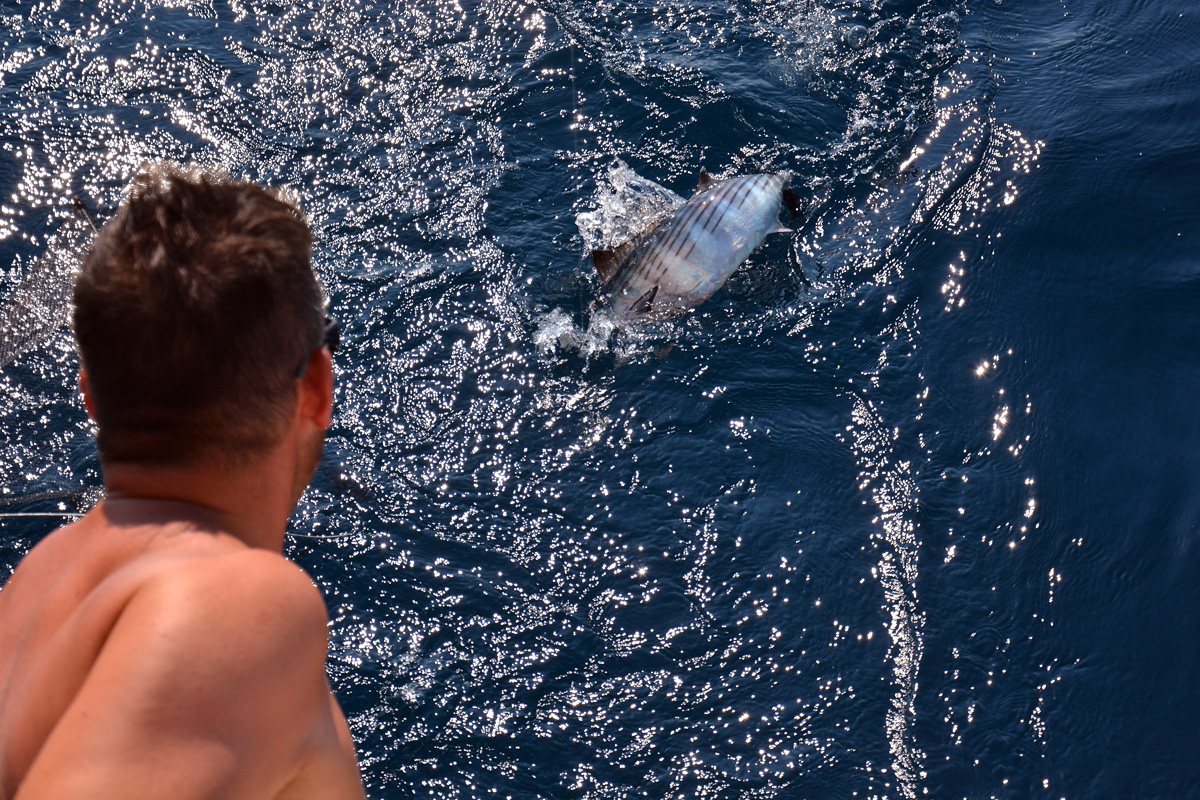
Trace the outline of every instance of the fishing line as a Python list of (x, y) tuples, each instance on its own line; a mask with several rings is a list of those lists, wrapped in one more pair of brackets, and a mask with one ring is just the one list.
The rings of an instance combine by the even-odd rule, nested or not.
[(573, 139), (573, 148), (576, 154), (578, 154), (579, 148), (578, 144), (579, 106), (579, 99), (575, 76), (576, 59), (574, 37), (571, 37), (570, 50), (570, 58), (569, 77), (572, 89), (573, 102), (571, 128)]
[(0, 512), (0, 518), (44, 517), (54, 517), (61, 518), (65, 517), (82, 518), (85, 514), (74, 512)]
[[(0, 512), (0, 518), (68, 518), (81, 519), (85, 514), (74, 512)], [(336, 534), (319, 535), (288, 532), (284, 535), (291, 537), (322, 540), (321, 539), (331, 540), (353, 535), (355, 531), (349, 531), (344, 533)]]
[(0, 506), (13, 505), (20, 503), (30, 503), (42, 501), (69, 499), (78, 502), (87, 500), (89, 495), (98, 496), (104, 492), (100, 487), (83, 487), (78, 488), (50, 490), (20, 495), (8, 495), (0, 496)]
[(314, 534), (305, 534), (290, 532), (285, 532), (285, 536), (297, 538), (301, 538), (321, 540), (330, 540), (342, 538), (353, 535), (356, 531), (348, 531), (344, 533), (336, 534), (326, 534), (322, 535)]
[(98, 233), (99, 229), (94, 215), (88, 207), (83, 199), (78, 195), (72, 197), (72, 205), (76, 213), (80, 213), (88, 222), (94, 233)]

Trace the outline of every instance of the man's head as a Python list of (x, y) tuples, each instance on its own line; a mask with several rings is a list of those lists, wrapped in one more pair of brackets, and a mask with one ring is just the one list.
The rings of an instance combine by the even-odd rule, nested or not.
[(254, 183), (232, 181), (220, 175), (160, 166), (144, 171), (135, 182), (128, 201), (98, 235), (74, 288), (74, 327), (97, 425), (99, 447), (103, 461), (169, 465), (248, 459), (279, 441), (297, 400), (297, 372), (322, 341), (325, 302), (311, 265), (311, 235), (300, 211)]

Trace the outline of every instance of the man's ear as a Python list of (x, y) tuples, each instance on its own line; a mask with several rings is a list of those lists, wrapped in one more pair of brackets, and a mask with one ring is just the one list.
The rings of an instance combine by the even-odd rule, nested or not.
[(94, 407), (94, 401), (89, 389), (88, 380), (86, 369), (81, 366), (79, 376), (79, 385), (84, 399), (85, 407), (90, 418), (95, 421), (96, 417)]
[(323, 431), (331, 427), (333, 395), (333, 375), (332, 356), (326, 348), (322, 347), (313, 352), (299, 385), (299, 403), (298, 412)]

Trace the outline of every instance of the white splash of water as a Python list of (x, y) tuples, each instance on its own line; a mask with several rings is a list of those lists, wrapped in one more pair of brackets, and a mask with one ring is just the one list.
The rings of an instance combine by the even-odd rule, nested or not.
[(665, 187), (639, 175), (621, 160), (617, 159), (610, 165), (607, 175), (598, 180), (595, 210), (578, 214), (576, 223), (583, 240), (586, 254), (598, 249), (609, 249), (629, 240), (681, 206), (686, 200)]

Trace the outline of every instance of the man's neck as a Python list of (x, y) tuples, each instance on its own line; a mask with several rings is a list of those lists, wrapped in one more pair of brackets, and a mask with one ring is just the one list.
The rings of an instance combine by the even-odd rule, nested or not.
[(276, 471), (260, 465), (239, 469), (226, 469), (210, 467), (149, 467), (132, 463), (104, 464), (106, 495), (113, 509), (148, 522), (158, 518), (188, 520), (233, 536), (249, 546), (281, 552), (288, 519), (296, 503), (290, 481), (282, 480)]

